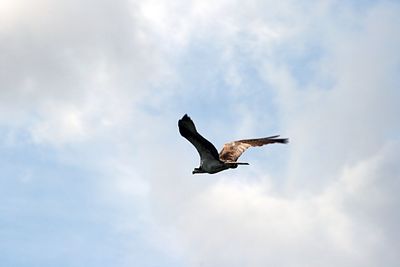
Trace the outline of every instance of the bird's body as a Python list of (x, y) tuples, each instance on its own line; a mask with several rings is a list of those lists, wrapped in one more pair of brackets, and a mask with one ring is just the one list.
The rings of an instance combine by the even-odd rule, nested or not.
[(283, 138), (277, 138), (279, 135), (263, 138), (238, 140), (225, 144), (220, 153), (219, 154), (213, 144), (198, 133), (192, 120), (185, 114), (178, 122), (179, 131), (182, 136), (195, 146), (200, 156), (200, 164), (199, 168), (195, 168), (192, 173), (207, 173), (212, 174), (231, 168), (237, 168), (238, 165), (248, 165), (248, 163), (237, 162), (237, 160), (240, 156), (247, 148), (255, 146), (261, 146), (273, 143), (287, 143), (289, 139)]
[(219, 172), (225, 170), (229, 168), (224, 162), (217, 160), (201, 160), (200, 165), (200, 167), (194, 169), (193, 173), (209, 173), (211, 174)]

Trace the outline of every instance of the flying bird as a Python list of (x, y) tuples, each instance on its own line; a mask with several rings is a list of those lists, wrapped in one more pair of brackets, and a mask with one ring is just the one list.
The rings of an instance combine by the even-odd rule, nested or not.
[(207, 173), (212, 174), (231, 168), (237, 168), (238, 165), (250, 165), (247, 163), (237, 161), (244, 151), (250, 147), (261, 146), (269, 144), (278, 143), (287, 144), (289, 139), (285, 138), (278, 138), (278, 135), (262, 138), (238, 140), (226, 143), (219, 154), (214, 145), (197, 132), (195, 125), (189, 116), (186, 113), (178, 122), (179, 133), (190, 142), (197, 150), (200, 156), (200, 165), (198, 168), (194, 168), (192, 174), (201, 173)]

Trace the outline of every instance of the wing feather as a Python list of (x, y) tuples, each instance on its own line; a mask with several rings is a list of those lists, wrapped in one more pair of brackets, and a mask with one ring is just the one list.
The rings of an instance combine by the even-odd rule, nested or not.
[(190, 142), (196, 149), (200, 155), (201, 161), (208, 160), (219, 160), (219, 155), (217, 150), (214, 145), (198, 133), (194, 124), (190, 117), (186, 113), (182, 118), (182, 119), (178, 121), (178, 125), (180, 134)]
[(249, 139), (239, 140), (228, 143), (225, 144), (221, 151), (219, 155), (220, 160), (225, 161), (236, 162), (239, 157), (250, 147), (261, 146), (274, 143), (284, 143), (282, 144), (288, 143), (288, 138), (276, 138), (280, 136), (278, 135), (263, 138)]

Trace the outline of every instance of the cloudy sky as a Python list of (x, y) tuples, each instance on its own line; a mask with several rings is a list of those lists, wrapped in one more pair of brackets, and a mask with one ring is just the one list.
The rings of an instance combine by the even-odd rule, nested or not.
[[(202, 0), (185, 1), (133, 0), (108, 1), (104, 0), (1, 0), (0, 9), (0, 261), (3, 266), (117, 266), (165, 267), (313, 266), (398, 266), (400, 245), (400, 134), (400, 30), (400, 2), (393, 0), (338, 1)], [(218, 147), (237, 138), (260, 137), (278, 134), (290, 138), (290, 145), (273, 145), (260, 149), (250, 149), (241, 158), (252, 165), (213, 175), (191, 175), (192, 169), (198, 166), (198, 154), (177, 132), (177, 121), (185, 112), (191, 116), (200, 132)]]

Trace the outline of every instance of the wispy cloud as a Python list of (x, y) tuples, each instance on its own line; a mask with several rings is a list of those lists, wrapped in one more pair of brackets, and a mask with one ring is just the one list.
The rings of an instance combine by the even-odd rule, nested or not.
[[(6, 227), (0, 233), (1, 260), (12, 265), (68, 265), (159, 266), (260, 266), (272, 265), (295, 266), (396, 266), (398, 245), (396, 231), (399, 219), (396, 209), (400, 200), (394, 191), (398, 187), (399, 127), (397, 122), (399, 91), (399, 4), (389, 1), (346, 2), (328, 1), (316, 3), (292, 1), (254, 1), (243, 3), (235, 1), (174, 1), (166, 3), (155, 1), (60, 1), (54, 2), (42, 0), (32, 3), (25, 1), (6, 1), (0, 15), (0, 84), (0, 130), (2, 155), (0, 223)], [(191, 114), (201, 132), (219, 147), (225, 142), (238, 138), (279, 133), (292, 139), (289, 145), (250, 150), (244, 155), (253, 165), (213, 176), (191, 176), (191, 170), (198, 162), (196, 152), (177, 132), (176, 120), (186, 112)], [(53, 257), (42, 253), (49, 249)]]

